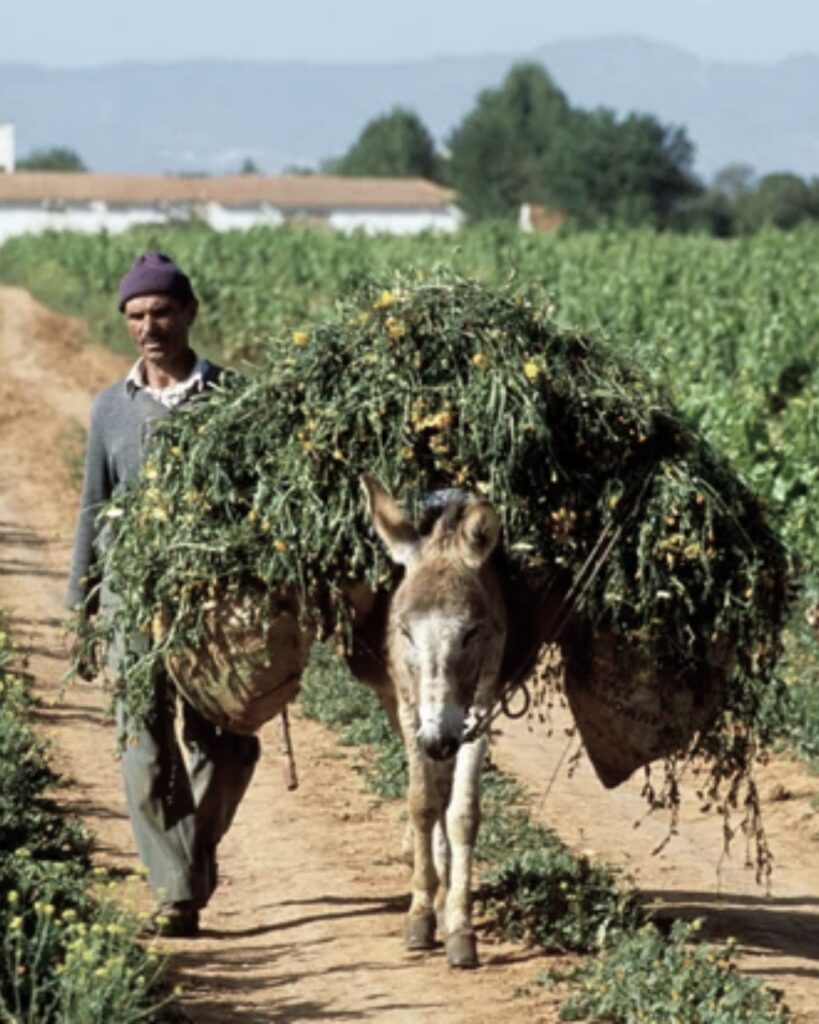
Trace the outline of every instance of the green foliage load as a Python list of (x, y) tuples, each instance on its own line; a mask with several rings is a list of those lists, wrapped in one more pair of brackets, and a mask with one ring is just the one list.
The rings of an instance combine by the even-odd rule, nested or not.
[(522, 566), (559, 568), (576, 577), (604, 530), (624, 529), (580, 605), (582, 615), (684, 671), (704, 664), (713, 635), (730, 639), (737, 652), (735, 672), (723, 705), (721, 724), (702, 737), (699, 749), (725, 766), (745, 763), (747, 738), (733, 723), (755, 727), (776, 657), (787, 600), (788, 561), (758, 502), (637, 369), (585, 337), (558, 329), (544, 310), (506, 288), (488, 288), (470, 280), (451, 279), (363, 291), (359, 299), (313, 330), (273, 340), (253, 379), (231, 374), (214, 395), (159, 424), (140, 479), (129, 495), (104, 511), (110, 535), (104, 570), (122, 600), (113, 625), (128, 634), (149, 633), (157, 615), (168, 628), (161, 644), (129, 657), (122, 680), (135, 712), (150, 692), (150, 677), (157, 660), (198, 643), (207, 609), (232, 593), (269, 592), (276, 584), (293, 588), (323, 627), (343, 629), (346, 617), (345, 589), (357, 580), (383, 587), (390, 573), (367, 524), (357, 477), (364, 470), (378, 477), (417, 514), (422, 496), (438, 488), (454, 486), (488, 495), (501, 514), (508, 546)]

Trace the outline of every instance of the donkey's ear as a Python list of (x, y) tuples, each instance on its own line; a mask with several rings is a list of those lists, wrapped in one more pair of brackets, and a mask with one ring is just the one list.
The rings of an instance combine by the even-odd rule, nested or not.
[(478, 569), (488, 560), (498, 543), (501, 529), (499, 516), (492, 505), (485, 501), (478, 501), (467, 510), (458, 527), (455, 542), (458, 554), (469, 568)]
[(399, 505), (378, 480), (364, 473), (359, 479), (367, 500), (369, 512), (376, 532), (386, 547), (393, 562), (406, 567), (417, 557), (420, 547), (420, 536), (414, 525), (407, 519)]

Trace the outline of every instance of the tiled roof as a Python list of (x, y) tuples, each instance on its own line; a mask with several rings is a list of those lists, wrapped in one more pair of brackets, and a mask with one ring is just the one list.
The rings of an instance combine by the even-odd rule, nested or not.
[(220, 177), (179, 177), (50, 172), (18, 172), (13, 174), (0, 174), (0, 203), (49, 202), (87, 202), (100, 201), (112, 204), (142, 205), (215, 202), (227, 206), (266, 204), (285, 209), (374, 208), (385, 209), (437, 209), (446, 207), (454, 201), (454, 192), (434, 183), (418, 178), (364, 178), (320, 175), (280, 176), (239, 175)]

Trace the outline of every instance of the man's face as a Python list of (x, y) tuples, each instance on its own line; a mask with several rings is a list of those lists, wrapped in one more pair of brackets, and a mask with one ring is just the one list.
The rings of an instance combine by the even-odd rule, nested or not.
[(136, 296), (126, 303), (124, 313), (127, 330), (145, 361), (161, 368), (175, 363), (189, 348), (188, 334), (196, 315), (197, 305), (195, 301), (184, 304), (173, 296), (162, 294)]

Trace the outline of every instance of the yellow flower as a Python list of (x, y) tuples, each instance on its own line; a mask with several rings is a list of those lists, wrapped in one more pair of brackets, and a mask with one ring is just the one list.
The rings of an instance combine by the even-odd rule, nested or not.
[(427, 415), (420, 419), (416, 418), (415, 421), (416, 430), (421, 431), (431, 429), (440, 431), (449, 429), (452, 425), (453, 421), (453, 417), (451, 411), (445, 409), (436, 413)]
[(288, 546), (285, 541), (278, 537), (273, 544), (274, 549), (279, 552), (285, 552)]
[(155, 520), (164, 522), (169, 520), (168, 511), (162, 506), (158, 505), (153, 508), (152, 513), (152, 518)]
[(486, 362), (486, 358), (484, 354), (480, 352), (476, 352), (472, 358), (472, 362), (476, 367), (480, 367), (484, 366)]
[(9, 905), (13, 907), (17, 905), (19, 901), (19, 893), (15, 890), (10, 890), (7, 895), (7, 901)]
[(404, 337), (406, 333), (406, 326), (402, 321), (392, 316), (388, 316), (386, 320), (386, 325), (389, 336), (393, 340), (398, 340)]
[(525, 363), (523, 369), (524, 374), (528, 380), (533, 381), (536, 379), (540, 372), (536, 363), (530, 361)]
[(292, 343), (297, 347), (302, 347), (306, 345), (309, 339), (309, 333), (303, 330), (293, 331), (292, 338)]
[(387, 308), (395, 302), (395, 295), (389, 290), (384, 290), (372, 305), (375, 310), (380, 309)]
[(408, 446), (401, 447), (400, 454), (401, 459), (407, 461), (411, 461), (414, 457), (414, 453), (412, 448)]
[(182, 449), (178, 446), (172, 446), (170, 449), (170, 453), (175, 457), (179, 457), (182, 453)]

